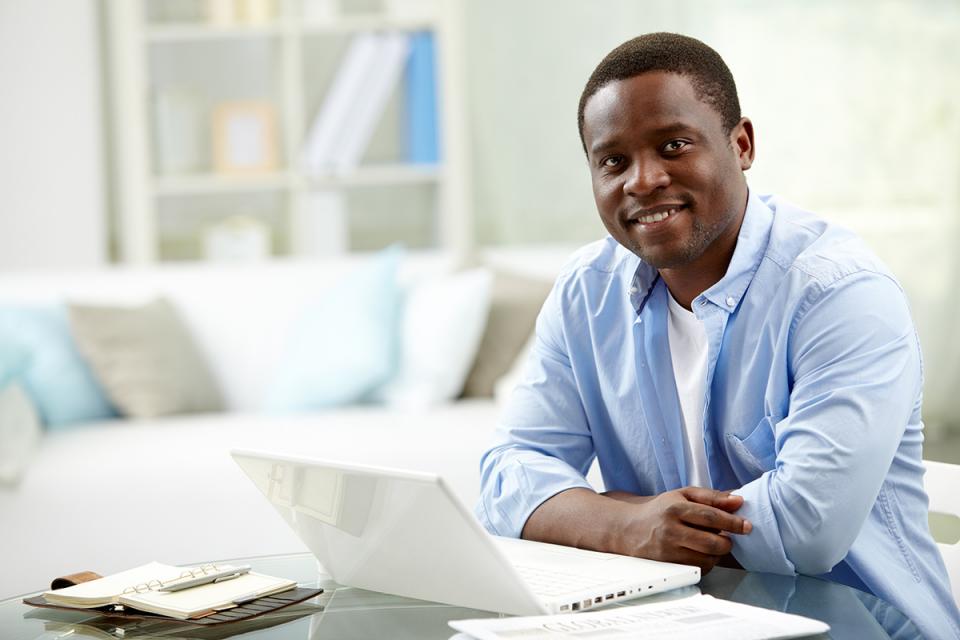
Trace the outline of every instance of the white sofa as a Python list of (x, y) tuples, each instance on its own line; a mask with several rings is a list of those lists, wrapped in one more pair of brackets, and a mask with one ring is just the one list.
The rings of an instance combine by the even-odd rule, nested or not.
[[(0, 488), (0, 597), (40, 590), (55, 576), (88, 569), (106, 574), (153, 560), (182, 563), (306, 550), (227, 455), (231, 448), (256, 448), (442, 473), (465, 502), (472, 505), (478, 493), (478, 460), (496, 422), (497, 408), (492, 399), (461, 400), (428, 409), (399, 411), (376, 406), (360, 406), (295, 416), (267, 416), (259, 412), (264, 386), (277, 365), (287, 327), (304, 303), (355, 266), (361, 258), (353, 256), (326, 262), (264, 264), (252, 266), (167, 266), (151, 269), (118, 269), (88, 273), (10, 274), (0, 277), (0, 303), (70, 300), (88, 303), (139, 302), (163, 294), (180, 312), (223, 390), (227, 413), (172, 416), (141, 421), (117, 420), (82, 426), (44, 435), (18, 484)], [(493, 261), (549, 278), (558, 269), (567, 250), (495, 255)], [(447, 255), (423, 254), (406, 259), (402, 272), (404, 279), (453, 266)]]

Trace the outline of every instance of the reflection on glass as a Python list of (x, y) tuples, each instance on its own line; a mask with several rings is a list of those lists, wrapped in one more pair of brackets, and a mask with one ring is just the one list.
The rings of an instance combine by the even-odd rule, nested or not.
[(713, 589), (711, 584), (715, 579), (712, 574), (703, 579), (704, 592), (738, 602), (813, 618), (826, 622), (831, 627), (830, 636), (837, 638), (856, 638), (863, 640), (892, 638), (898, 640), (922, 637), (909, 619), (894, 607), (868, 594), (840, 584), (805, 576), (791, 576), (757, 573), (735, 572), (741, 576), (737, 584), (729, 583), (724, 590)]

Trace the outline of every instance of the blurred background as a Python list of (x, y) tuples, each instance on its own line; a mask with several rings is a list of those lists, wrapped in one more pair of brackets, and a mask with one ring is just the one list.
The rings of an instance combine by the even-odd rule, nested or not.
[(668, 29), (699, 37), (723, 54), (738, 82), (743, 110), (756, 123), (758, 158), (748, 177), (753, 190), (776, 193), (860, 232), (898, 275), (909, 295), (926, 354), (926, 415), (931, 436), (940, 437), (960, 423), (960, 340), (952, 325), (960, 265), (955, 247), (960, 207), (960, 4), (954, 0), (641, 1), (475, 0), (0, 0), (1, 141), (0, 271), (71, 270), (114, 264), (309, 259), (372, 251), (398, 241), (413, 249), (450, 251), (462, 256), (497, 248), (575, 247), (601, 236), (575, 124), (577, 99), (590, 70), (609, 49), (638, 33)]

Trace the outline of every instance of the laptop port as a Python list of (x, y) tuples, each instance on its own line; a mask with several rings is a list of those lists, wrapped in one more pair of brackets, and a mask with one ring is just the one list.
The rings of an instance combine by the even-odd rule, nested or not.
[(561, 605), (560, 610), (561, 611), (567, 611), (570, 609), (570, 605)]
[(618, 598), (619, 597), (622, 597), (626, 595), (626, 593), (625, 591), (621, 591), (616, 594)]
[(603, 599), (602, 597), (597, 597), (594, 599), (594, 603), (601, 603)]
[(572, 604), (572, 610), (576, 611), (580, 609), (580, 603), (578, 602)]
[(587, 609), (585, 608), (589, 608), (592, 604), (592, 603), (591, 599), (587, 599), (582, 601), (582, 608)]
[(611, 593), (612, 594), (608, 594), (605, 596), (605, 600), (608, 600), (613, 599), (614, 595)]

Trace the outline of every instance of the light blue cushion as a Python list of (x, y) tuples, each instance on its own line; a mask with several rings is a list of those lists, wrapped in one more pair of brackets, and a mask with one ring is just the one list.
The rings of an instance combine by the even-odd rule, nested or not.
[(397, 367), (399, 344), (399, 310), (402, 296), (396, 275), (403, 251), (398, 247), (392, 247), (371, 258), (370, 262), (349, 274), (329, 290), (320, 294), (315, 302), (304, 311), (289, 337), (285, 356), (266, 394), (265, 410), (274, 413), (288, 413), (340, 406), (358, 402), (393, 375)]
[(29, 396), (46, 427), (54, 431), (69, 424), (113, 418), (117, 415), (99, 384), (77, 350), (70, 333), (66, 310), (61, 306), (35, 307), (6, 307), (0, 307), (0, 388), (17, 381)]

